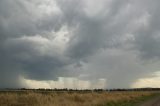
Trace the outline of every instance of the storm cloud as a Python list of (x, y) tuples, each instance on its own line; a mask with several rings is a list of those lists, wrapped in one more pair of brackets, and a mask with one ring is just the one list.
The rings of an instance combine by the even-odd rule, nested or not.
[[(90, 85), (90, 88), (103, 85), (103, 88), (127, 88), (140, 79), (151, 77), (152, 75), (160, 70), (159, 62), (160, 64), (160, 24), (159, 1), (157, 0), (152, 1), (148, 0), (134, 1), (128, 0), (98, 0), (94, 1), (90, 0), (23, 0), (25, 1), (17, 0), (12, 1), (8, 0), (1, 0), (0, 3), (0, 88), (13, 87), (27, 87), (26, 83), (21, 80), (21, 76), (25, 79), (37, 81), (57, 81), (57, 83), (61, 83), (60, 78), (73, 78), (73, 80), (87, 81)], [(65, 87), (71, 86), (71, 82)], [(54, 88), (58, 86), (51, 86)], [(101, 84), (102, 81), (105, 84)]]

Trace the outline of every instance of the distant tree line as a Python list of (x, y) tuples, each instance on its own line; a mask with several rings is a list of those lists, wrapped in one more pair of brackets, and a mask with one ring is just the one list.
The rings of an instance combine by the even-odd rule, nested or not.
[(102, 92), (107, 91), (107, 92), (122, 91), (160, 91), (160, 88), (140, 88), (126, 89), (118, 89), (120, 88), (116, 89), (67, 89), (69, 88), (57, 89), (58, 88), (50, 89), (40, 88), (36, 89), (22, 88), (14, 89), (10, 88), (6, 88), (4, 89), (0, 89), (2, 91), (62, 91), (60, 92), (65, 91), (74, 92), (72, 91), (77, 92), (75, 91), (80, 92)]

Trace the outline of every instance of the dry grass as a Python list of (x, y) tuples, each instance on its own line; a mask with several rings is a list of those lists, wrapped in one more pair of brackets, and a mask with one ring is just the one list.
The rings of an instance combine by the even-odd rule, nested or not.
[(153, 94), (150, 92), (111, 92), (113, 93), (103, 92), (99, 93), (95, 92), (83, 93), (75, 92), (69, 93), (71, 92), (34, 92), (28, 91), (30, 92), (1, 92), (0, 95), (0, 106), (102, 106), (106, 104), (108, 102), (114, 101), (115, 102), (124, 101), (122, 100), (128, 101), (133, 100), (136, 98), (143, 96), (147, 96)]

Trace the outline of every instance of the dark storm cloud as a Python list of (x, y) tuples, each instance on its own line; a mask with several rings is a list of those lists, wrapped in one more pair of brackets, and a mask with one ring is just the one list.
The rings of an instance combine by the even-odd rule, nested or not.
[[(40, 42), (42, 41), (32, 40), (32, 38), (27, 38), (27, 36), (30, 37), (37, 36), (39, 33), (40, 35), (41, 36), (45, 36), (41, 34), (46, 32), (54, 30), (58, 30), (58, 22), (56, 22), (58, 17), (58, 13), (53, 15), (52, 17), (53, 14), (48, 15), (44, 13), (44, 14), (40, 12), (38, 8), (38, 4), (37, 4), (32, 1), (22, 1), (18, 0), (14, 1), (6, 0), (1, 0), (0, 3), (0, 34), (1, 32), (0, 41), (0, 50), (1, 66), (0, 64), (1, 70), (1, 77), (0, 84), (1, 82), (1, 87), (20, 87), (17, 85), (21, 85), (19, 81), (19, 76), (24, 76), (27, 78), (35, 78), (39, 80), (44, 79), (49, 79), (55, 76), (49, 76), (51, 71), (53, 71), (57, 68), (55, 67), (59, 67), (63, 66), (64, 62), (60, 60), (61, 57), (56, 56), (42, 55), (41, 53), (41, 49), (46, 49), (44, 48), (48, 45)], [(53, 49), (53, 55), (56, 50), (53, 46), (53, 48), (49, 48), (49, 49)], [(47, 42), (45, 38), (44, 42)], [(40, 39), (44, 40), (40, 37)]]
[[(0, 3), (0, 67), (0, 87), (19, 87), (24, 86), (20, 80), (19, 82), (19, 77), (24, 77), (28, 79), (41, 80), (54, 80), (59, 77), (76, 77), (85, 80), (90, 80), (94, 85), (94, 80), (103, 78), (108, 80), (106, 86), (113, 87), (130, 87), (130, 85), (138, 79), (145, 77), (151, 73), (156, 72), (160, 67), (155, 64), (159, 64), (160, 49), (159, 45), (160, 40), (159, 25), (160, 14), (158, 12), (159, 9), (158, 0), (154, 1), (146, 0), (136, 1), (126, 0), (102, 0), (98, 1), (86, 0), (58, 0), (54, 1), (48, 0), (41, 0), (37, 1), (33, 0), (28, 0), (22, 1), (18, 0), (14, 1), (6, 0), (1, 0)], [(156, 61), (149, 64), (148, 61), (156, 58)], [(68, 34), (63, 34), (64, 30), (67, 30)]]

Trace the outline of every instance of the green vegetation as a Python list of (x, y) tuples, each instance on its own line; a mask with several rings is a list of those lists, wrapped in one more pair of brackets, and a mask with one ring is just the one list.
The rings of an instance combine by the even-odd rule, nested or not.
[(142, 95), (139, 97), (134, 98), (130, 97), (133, 99), (125, 100), (115, 101), (111, 101), (104, 105), (105, 106), (139, 106), (139, 104), (141, 104), (143, 102), (155, 97), (156, 96), (160, 94), (158, 93), (154, 93), (150, 95)]

